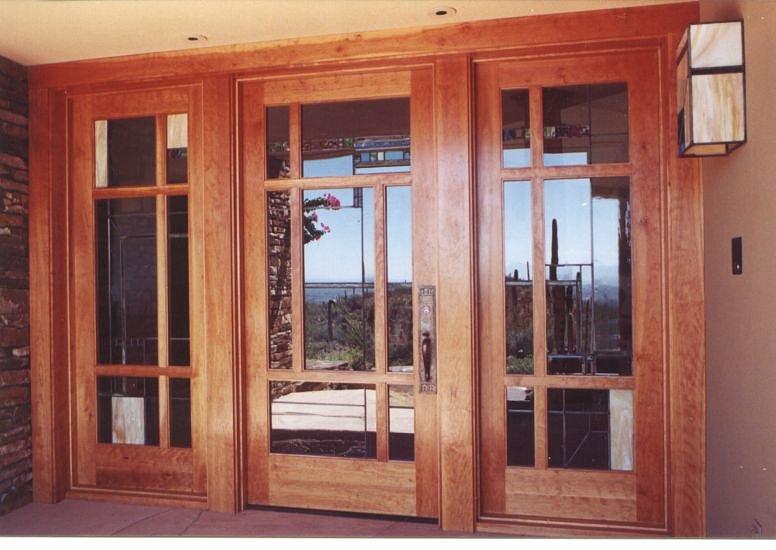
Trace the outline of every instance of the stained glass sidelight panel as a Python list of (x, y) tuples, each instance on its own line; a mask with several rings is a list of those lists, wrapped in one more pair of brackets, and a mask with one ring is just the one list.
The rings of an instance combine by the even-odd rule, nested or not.
[(157, 292), (156, 239), (156, 198), (139, 198), (99, 200), (95, 202), (97, 285), (97, 338), (98, 362), (105, 364), (140, 364), (151, 365), (157, 363)]

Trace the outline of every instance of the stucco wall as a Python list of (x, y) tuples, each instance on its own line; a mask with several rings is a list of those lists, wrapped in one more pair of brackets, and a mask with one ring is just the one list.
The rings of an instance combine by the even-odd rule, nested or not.
[[(744, 20), (747, 99), (747, 143), (727, 157), (705, 159), (703, 163), (707, 337), (707, 500), (708, 536), (753, 537), (753, 520), (758, 520), (767, 538), (776, 537), (776, 105), (774, 98), (776, 83), (773, 40), (776, 29), (776, 3), (759, 0), (707, 0), (700, 3), (702, 21)], [(731, 268), (731, 238), (743, 237), (743, 275), (733, 276)]]
[(30, 500), (32, 487), (30, 381), (29, 358), (29, 279), (28, 246), (28, 119), (27, 74), (26, 68), (0, 56), (0, 515)]

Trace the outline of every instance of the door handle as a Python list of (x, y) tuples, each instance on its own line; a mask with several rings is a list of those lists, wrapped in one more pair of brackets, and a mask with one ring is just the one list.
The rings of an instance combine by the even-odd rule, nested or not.
[(422, 333), (421, 352), (423, 367), (423, 374), (426, 382), (431, 381), (432, 348), (432, 344), (430, 334), (427, 330)]
[(419, 323), (417, 340), (420, 353), (418, 369), (419, 389), (420, 393), (436, 394), (437, 374), (436, 353), (435, 349), (436, 343), (436, 337), (435, 286), (420, 286), (418, 290), (418, 317)]

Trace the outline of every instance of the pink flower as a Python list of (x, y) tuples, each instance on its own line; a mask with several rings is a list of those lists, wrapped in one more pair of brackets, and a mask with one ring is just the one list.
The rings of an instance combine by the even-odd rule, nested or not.
[(318, 221), (317, 211), (313, 211), (311, 215), (311, 219), (314, 221)]
[(325, 207), (337, 210), (341, 205), (340, 200), (335, 196), (329, 193), (324, 194)]
[(321, 222), (321, 226), (324, 232), (329, 233), (327, 232), (331, 232), (331, 227), (326, 224)]

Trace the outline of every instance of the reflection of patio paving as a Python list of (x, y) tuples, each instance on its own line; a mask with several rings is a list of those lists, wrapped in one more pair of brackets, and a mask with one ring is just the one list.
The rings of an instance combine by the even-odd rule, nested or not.
[[(355, 431), (376, 431), (375, 390), (343, 389), (291, 393), (275, 399), (272, 404), (272, 430), (310, 430)], [(390, 431), (394, 433), (414, 433), (414, 409), (392, 408), (390, 415)]]

